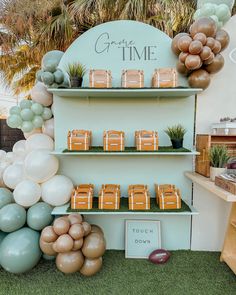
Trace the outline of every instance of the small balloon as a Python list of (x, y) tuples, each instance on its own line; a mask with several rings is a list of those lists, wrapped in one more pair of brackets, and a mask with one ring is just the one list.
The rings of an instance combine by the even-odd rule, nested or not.
[(0, 188), (0, 209), (7, 205), (7, 204), (14, 203), (14, 199), (13, 194), (9, 189), (5, 188)]
[(178, 46), (179, 50), (183, 52), (187, 52), (189, 51), (189, 47), (192, 41), (192, 38), (190, 36), (186, 35), (187, 36), (182, 36), (178, 41)]
[(74, 242), (70, 235), (66, 234), (62, 234), (64, 235), (59, 236), (55, 243), (56, 243), (56, 246), (57, 252), (62, 253), (68, 252), (71, 251), (74, 245)]
[(21, 111), (21, 108), (18, 106), (14, 106), (12, 107), (11, 107), (9, 112), (11, 116), (12, 115), (15, 114), (15, 115), (19, 115)]
[(200, 68), (202, 64), (201, 59), (199, 55), (188, 55), (185, 61), (185, 65), (188, 70), (195, 70)]
[(229, 34), (224, 30), (222, 29), (217, 31), (215, 39), (221, 43), (221, 51), (222, 51), (228, 46), (230, 39)]
[(221, 54), (217, 54), (214, 58), (212, 63), (206, 66), (205, 69), (208, 73), (213, 74), (218, 72), (223, 68), (224, 64), (224, 59), (222, 55)]
[(51, 224), (53, 220), (53, 216), (51, 215), (53, 208), (48, 204), (43, 202), (39, 202), (28, 209), (27, 216), (27, 223), (29, 227), (35, 230), (39, 230), (38, 231), (42, 230), (47, 226)]
[(32, 101), (31, 100), (23, 99), (20, 103), (20, 108), (23, 109), (30, 109), (32, 105)]
[(36, 128), (41, 128), (43, 126), (44, 122), (43, 118), (41, 116), (37, 115), (35, 116), (34, 117), (34, 118), (32, 122), (35, 129)]
[(69, 214), (68, 217), (68, 219), (71, 225), (76, 224), (81, 224), (83, 221), (82, 216), (79, 214)]
[(28, 133), (32, 131), (34, 128), (34, 126), (32, 122), (30, 121), (23, 121), (21, 128), (24, 133)]
[(178, 34), (174, 37), (172, 41), (171, 48), (174, 54), (178, 56), (180, 53), (181, 52), (178, 47), (178, 40), (183, 36), (188, 36), (188, 34), (186, 33), (180, 33)]
[(9, 204), (5, 206), (0, 210), (0, 229), (4, 232), (13, 232), (23, 227), (26, 221), (26, 213), (25, 209), (21, 206), (17, 204)]
[(13, 193), (14, 197), (16, 203), (26, 208), (28, 208), (37, 203), (39, 200), (41, 196), (41, 189), (40, 185), (28, 179), (22, 181), (18, 184), (17, 185)]
[(43, 253), (47, 255), (54, 256), (58, 255), (57, 254), (57, 253), (58, 252), (54, 251), (53, 246), (53, 242), (49, 242), (49, 243), (44, 241), (41, 237), (40, 239), (40, 248)]
[(206, 35), (205, 34), (200, 32), (200, 33), (195, 34), (195, 37), (194, 35), (193, 40), (196, 41), (196, 40), (201, 42), (203, 46), (206, 45), (207, 39)]
[(188, 53), (181, 52), (179, 56), (179, 60), (181, 63), (185, 63), (186, 57), (190, 54)]
[(214, 59), (215, 56), (213, 52), (212, 52), (210, 56), (208, 56), (210, 57), (205, 60), (204, 59), (204, 63), (203, 61), (204, 65), (208, 65), (212, 63)]
[(60, 70), (58, 70), (54, 72), (54, 78), (55, 82), (59, 84), (63, 83), (64, 79), (64, 75), (62, 71)]
[(50, 119), (45, 121), (42, 127), (42, 130), (43, 134), (50, 136), (53, 140), (54, 138), (54, 118), (52, 118)]
[(12, 114), (14, 115), (10, 115), (7, 119), (7, 125), (11, 128), (19, 128), (17, 127), (21, 126), (22, 122), (22, 120), (20, 116), (16, 114)]
[(72, 250), (75, 251), (81, 249), (83, 244), (83, 238), (82, 238), (78, 240), (75, 240), (73, 246)]
[(190, 44), (189, 49), (189, 53), (193, 55), (197, 55), (202, 51), (203, 47), (202, 43), (200, 41), (196, 40), (194, 42), (193, 40)]
[(53, 226), (48, 226), (44, 228), (41, 233), (41, 238), (44, 242), (51, 243), (55, 242), (57, 240), (58, 236), (55, 232), (53, 228)]
[(82, 225), (84, 229), (84, 235), (87, 236), (91, 231), (91, 225), (87, 222), (82, 222)]
[(208, 46), (204, 46), (200, 54), (200, 57), (202, 61), (207, 60), (212, 55), (212, 51), (211, 50)]
[(39, 82), (31, 89), (31, 96), (33, 101), (41, 104), (46, 107), (51, 105), (53, 101), (53, 95), (47, 91), (47, 89), (43, 83)]
[(25, 108), (26, 109), (22, 109), (20, 115), (22, 119), (22, 120), (27, 121), (32, 121), (34, 117), (34, 114), (31, 109)]
[(81, 269), (80, 268), (80, 273), (85, 276), (92, 276), (98, 272), (99, 272), (102, 267), (102, 257), (98, 257), (100, 258), (94, 259), (85, 258), (84, 263)]
[(220, 53), (221, 49), (221, 43), (217, 40), (215, 40), (215, 45), (212, 51), (213, 51), (214, 54), (216, 54)]
[(190, 73), (190, 70), (187, 69), (184, 63), (182, 63), (178, 61), (176, 67), (178, 72), (183, 75), (186, 76)]
[(83, 228), (82, 224), (74, 224), (70, 227), (69, 231), (69, 235), (75, 240), (78, 240), (82, 238), (83, 238), (83, 237), (85, 233), (84, 226)]
[[(58, 61), (55, 59), (48, 59), (44, 64), (43, 68), (44, 72), (48, 72), (53, 73), (56, 71), (58, 65)], [(41, 74), (42, 80), (43, 82), (43, 73)]]
[(63, 253), (59, 253), (56, 258), (56, 265), (59, 270), (64, 273), (74, 273), (80, 270), (84, 262), (84, 258), (81, 252), (82, 251), (70, 251), (72, 252)]
[(31, 108), (32, 112), (36, 115), (41, 115), (43, 113), (44, 107), (40, 104), (35, 102), (35, 103), (32, 104)]
[(195, 88), (199, 88), (206, 89), (210, 84), (210, 76), (208, 72), (202, 69), (200, 69), (191, 73), (188, 79), (188, 80), (190, 87)]
[(44, 120), (48, 120), (52, 117), (52, 113), (50, 109), (51, 108), (47, 108), (45, 107), (43, 111), (42, 115), (41, 115)]
[(208, 46), (212, 51), (215, 46), (215, 39), (211, 37), (208, 37), (207, 40), (206, 46)]
[(47, 71), (48, 72), (43, 72), (43, 74), (41, 75), (43, 83), (48, 86), (52, 85), (54, 81), (54, 75), (51, 73)]
[(62, 218), (58, 218), (56, 219), (55, 220), (53, 225), (53, 229), (57, 235), (62, 235), (68, 233), (69, 229), (70, 229), (70, 225), (69, 221), (66, 220)]

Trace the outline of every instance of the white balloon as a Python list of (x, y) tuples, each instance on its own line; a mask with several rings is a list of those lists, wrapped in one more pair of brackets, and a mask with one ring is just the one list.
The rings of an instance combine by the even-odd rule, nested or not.
[(24, 137), (27, 139), (29, 137), (34, 134), (42, 133), (42, 128), (35, 128), (37, 129), (33, 129), (31, 132), (27, 133), (24, 133)]
[(66, 204), (70, 199), (73, 188), (73, 184), (71, 180), (67, 177), (62, 175), (56, 175), (49, 180), (42, 184), (42, 197), (43, 201), (53, 206), (60, 206)]
[(43, 105), (44, 106), (50, 106), (53, 102), (53, 98), (52, 94), (47, 91), (47, 89), (43, 83), (39, 82), (37, 82), (35, 86), (31, 89), (31, 94), (32, 100)]
[(59, 163), (58, 159), (54, 156), (49, 154), (50, 151), (42, 150), (36, 150), (31, 152), (26, 156), (24, 164), (25, 166), (25, 175), (30, 179), (38, 183), (42, 183), (48, 180), (52, 177), (57, 173), (59, 167)]
[(15, 154), (13, 152), (9, 152), (6, 154), (5, 161), (10, 163), (11, 165), (14, 161)]
[(27, 208), (30, 207), (39, 201), (41, 196), (41, 189), (40, 185), (30, 180), (24, 180), (18, 184), (15, 189), (13, 193), (14, 198), (16, 203), (22, 206)]
[(50, 119), (45, 121), (43, 126), (42, 127), (43, 134), (45, 134), (49, 136), (53, 139), (54, 139), (54, 118), (52, 118)]
[(13, 153), (18, 156), (25, 156), (26, 154), (25, 146), (26, 140), (21, 140), (17, 142), (16, 142), (13, 147)]
[(23, 164), (14, 164), (9, 166), (5, 169), (5, 170), (3, 174), (3, 180), (6, 186), (12, 189), (16, 189), (15, 188), (20, 182), (24, 180), (24, 169)]
[(0, 150), (0, 161), (6, 160), (5, 159), (7, 153), (5, 152), (7, 151), (1, 150)]
[(21, 156), (17, 155), (14, 154), (14, 159), (13, 164), (24, 164), (24, 162), (26, 155)]
[(10, 164), (10, 163), (4, 160), (5, 161), (1, 161), (0, 164), (0, 170), (3, 172)]
[(54, 149), (54, 143), (53, 139), (49, 136), (45, 134), (32, 134), (26, 141), (26, 145), (25, 143), (26, 151), (29, 152), (35, 150), (46, 150), (53, 151)]

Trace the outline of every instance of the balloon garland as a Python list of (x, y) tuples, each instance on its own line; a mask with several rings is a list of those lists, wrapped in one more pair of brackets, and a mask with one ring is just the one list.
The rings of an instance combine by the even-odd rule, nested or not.
[(190, 28), (189, 34), (183, 33), (176, 35), (172, 41), (171, 49), (177, 55), (179, 59), (176, 65), (178, 72), (188, 77), (189, 86), (193, 87), (205, 89), (210, 85), (210, 74), (214, 74), (221, 70), (224, 65), (224, 58), (220, 53), (229, 45), (229, 36), (227, 32), (221, 29), (217, 31), (217, 26), (212, 18), (205, 17), (199, 19), (192, 24)]

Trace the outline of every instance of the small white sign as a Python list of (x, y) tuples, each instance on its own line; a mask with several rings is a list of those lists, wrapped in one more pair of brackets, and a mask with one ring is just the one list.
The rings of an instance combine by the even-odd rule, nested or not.
[(125, 257), (128, 258), (148, 258), (151, 252), (157, 249), (161, 248), (161, 238), (160, 225), (160, 221), (146, 220), (126, 220), (126, 234)]

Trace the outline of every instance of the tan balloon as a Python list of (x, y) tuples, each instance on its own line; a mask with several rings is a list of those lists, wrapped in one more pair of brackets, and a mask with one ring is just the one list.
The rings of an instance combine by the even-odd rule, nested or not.
[(224, 30), (222, 29), (217, 31), (215, 39), (221, 43), (221, 51), (223, 51), (228, 45), (230, 41), (230, 39), (229, 34)]
[(221, 54), (217, 54), (214, 58), (212, 63), (206, 66), (205, 68), (208, 73), (213, 74), (218, 72), (223, 68), (224, 64), (224, 59), (222, 55)]
[(185, 76), (187, 76), (190, 72), (191, 71), (187, 69), (184, 63), (182, 63), (178, 61), (176, 67), (177, 71), (181, 74)]
[(208, 46), (212, 51), (215, 46), (215, 39), (211, 37), (208, 37), (207, 39), (206, 46)]
[(180, 33), (178, 34), (174, 37), (172, 41), (171, 48), (174, 54), (176, 54), (178, 56), (180, 53), (181, 52), (178, 47), (178, 40), (183, 36), (189, 35), (186, 33)]
[(196, 41), (192, 41), (190, 44), (189, 49), (189, 53), (195, 55), (197, 55), (202, 51), (203, 47), (202, 43), (198, 40), (194, 40)]
[(185, 65), (188, 70), (194, 70), (200, 68), (202, 64), (201, 59), (199, 55), (188, 55), (188, 56), (185, 61)]
[(83, 220), (81, 215), (79, 214), (70, 214), (68, 217), (68, 219), (71, 225), (76, 224), (81, 224)]
[(40, 248), (44, 254), (51, 256), (55, 256), (57, 254), (55, 250), (53, 249), (53, 245), (54, 243), (52, 242), (48, 243), (41, 239), (43, 238), (40, 238), (40, 239), (40, 243), (39, 241), (40, 247)]
[(85, 256), (92, 259), (97, 258), (103, 255), (106, 249), (106, 243), (104, 237), (99, 233), (90, 233), (84, 240), (82, 251), (84, 255)]
[(212, 51), (213, 51), (214, 54), (217, 54), (221, 52), (221, 43), (217, 40), (215, 40), (215, 45)]
[(195, 88), (199, 88), (206, 89), (210, 84), (210, 76), (208, 72), (202, 69), (200, 69), (191, 73), (188, 79), (188, 80), (190, 87)]
[(63, 217), (61, 218), (59, 218), (55, 219), (53, 226), (53, 228), (56, 234), (60, 235), (65, 234), (69, 231), (70, 226), (70, 222), (66, 219)]
[(202, 33), (206, 35), (208, 37), (215, 37), (217, 29), (217, 27), (215, 21), (212, 19), (207, 17), (203, 17), (197, 20), (192, 24), (190, 33), (191, 37), (193, 37), (198, 33)]
[(59, 270), (64, 273), (74, 273), (80, 270), (84, 262), (84, 257), (81, 252), (82, 251), (69, 251), (71, 252), (63, 253), (59, 253), (56, 258), (56, 265)]
[(85, 232), (84, 228), (82, 224), (74, 224), (70, 227), (69, 234), (74, 240), (78, 240), (82, 238), (83, 238), (83, 237), (85, 233)]
[(62, 253), (68, 252), (71, 251), (74, 245), (74, 242), (70, 235), (66, 234), (62, 234), (64, 235), (59, 236), (56, 242), (54, 243), (57, 245), (55, 245), (57, 252)]
[(52, 226), (48, 226), (44, 228), (41, 233), (41, 239), (44, 241), (48, 243), (56, 241), (56, 240), (58, 237), (58, 236), (54, 231)]
[(91, 232), (94, 233), (92, 232), (101, 233), (103, 236), (104, 234), (104, 233), (101, 227), (97, 226), (99, 225), (92, 224), (91, 227)]
[(179, 56), (179, 61), (183, 63), (185, 62), (186, 58), (189, 54), (190, 53), (181, 52)]
[(204, 63), (203, 61), (204, 65), (208, 65), (212, 63), (214, 59), (215, 56), (213, 52), (212, 52), (209, 58), (205, 60), (204, 59)]
[(59, 253), (59, 250), (57, 249), (57, 245), (56, 241), (55, 241), (52, 246), (53, 250), (58, 253)]
[(178, 46), (179, 50), (183, 52), (187, 52), (189, 51), (189, 47), (192, 41), (192, 38), (190, 36), (186, 35), (187, 36), (182, 36), (178, 41)]
[(90, 224), (86, 222), (82, 222), (83, 227), (85, 232), (84, 235), (87, 236), (91, 231), (91, 225)]
[(81, 269), (80, 268), (80, 273), (85, 276), (91, 276), (95, 274), (101, 269), (102, 265), (102, 257), (100, 257), (96, 259), (91, 259), (85, 258), (84, 264), (83, 265)]
[(81, 248), (83, 245), (83, 238), (82, 238), (78, 240), (75, 240), (74, 242), (72, 250), (73, 250), (73, 251), (81, 249)]
[(197, 40), (201, 42), (204, 47), (205, 44), (206, 46), (207, 38), (205, 34), (200, 32), (201, 33), (197, 33), (193, 38), (193, 40)]
[(212, 51), (208, 46), (204, 46), (200, 54), (200, 57), (202, 61), (207, 60), (212, 55)]

